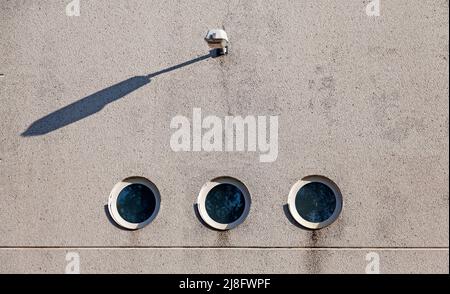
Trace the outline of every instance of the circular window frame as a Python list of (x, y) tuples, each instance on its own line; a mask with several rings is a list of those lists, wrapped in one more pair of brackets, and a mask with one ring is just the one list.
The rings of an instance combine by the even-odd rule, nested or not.
[[(234, 178), (230, 177), (220, 177), (212, 180), (204, 184), (201, 189), (197, 199), (197, 208), (200, 216), (205, 223), (209, 226), (215, 229), (223, 231), (232, 229), (244, 222), (248, 215), (250, 211), (251, 203), (251, 197), (248, 189), (244, 183)], [(210, 191), (215, 187), (222, 184), (230, 184), (234, 186), (240, 190), (244, 196), (245, 204), (244, 210), (241, 215), (238, 219), (231, 223), (225, 224), (217, 222), (210, 217), (206, 209), (206, 198)]]
[[(108, 202), (108, 206), (109, 212), (113, 220), (120, 226), (126, 229), (135, 230), (143, 228), (154, 220), (159, 212), (161, 199), (159, 190), (154, 183), (147, 179), (142, 177), (129, 177), (117, 183), (113, 188), (110, 194)], [(122, 217), (119, 212), (117, 208), (117, 199), (121, 191), (126, 187), (133, 184), (140, 184), (145, 186), (151, 190), (155, 199), (155, 207), (153, 212), (151, 216), (144, 221), (139, 223), (133, 223), (129, 222)]]
[[(290, 213), (295, 220), (302, 226), (309, 229), (315, 230), (323, 228), (330, 225), (335, 222), (338, 218), (342, 210), (343, 204), (343, 200), (342, 195), (338, 186), (331, 180), (325, 177), (321, 176), (308, 176), (296, 182), (292, 187), (289, 194), (288, 199), (288, 206)], [(303, 186), (313, 182), (317, 182), (325, 185), (331, 189), (336, 199), (336, 207), (332, 215), (326, 220), (318, 223), (309, 221), (305, 219), (301, 216), (297, 210), (296, 205), (296, 200), (297, 194)]]

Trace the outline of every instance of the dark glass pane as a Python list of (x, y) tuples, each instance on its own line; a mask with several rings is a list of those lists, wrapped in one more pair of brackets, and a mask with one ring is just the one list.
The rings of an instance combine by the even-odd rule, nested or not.
[(127, 186), (122, 190), (118, 196), (117, 201), (117, 208), (119, 213), (122, 218), (131, 223), (139, 223), (143, 222), (149, 218), (153, 214), (156, 205), (156, 201), (153, 192), (147, 186), (140, 184), (132, 184)]
[(219, 223), (226, 224), (232, 223), (241, 217), (244, 211), (245, 205), (245, 198), (242, 192), (235, 186), (231, 184), (220, 184), (211, 189), (206, 198), (206, 202), (205, 204), (208, 215), (215, 221)]
[(336, 208), (336, 198), (332, 190), (327, 185), (317, 182), (313, 182), (305, 185), (298, 191), (295, 202), (296, 208), (301, 217), (310, 222), (319, 223), (324, 221), (330, 218)]

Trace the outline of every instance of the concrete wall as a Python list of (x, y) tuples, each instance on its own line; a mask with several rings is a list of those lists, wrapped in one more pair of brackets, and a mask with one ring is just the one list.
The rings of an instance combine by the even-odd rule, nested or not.
[[(63, 273), (66, 266), (65, 253), (73, 250), (81, 255), (81, 272), (218, 273), (364, 273), (367, 264), (366, 253), (379, 252), (382, 273), (449, 273), (449, 203), (448, 0), (382, 0), (380, 17), (368, 17), (364, 11), (368, 1), (315, 0), (311, 1), (140, 1), (81, 0), (81, 16), (66, 17), (65, 6), (71, 1), (0, 0), (0, 138), (0, 273)], [(201, 107), (204, 115), (279, 115), (279, 156), (274, 163), (260, 163), (258, 154), (253, 152), (174, 152), (170, 147), (170, 120), (177, 115), (191, 116), (194, 107)], [(299, 179), (316, 173), (331, 179), (340, 187), (344, 201), (343, 211), (335, 224), (318, 231), (308, 231), (291, 224), (284, 208), (290, 188)], [(236, 177), (246, 184), (252, 196), (252, 206), (247, 220), (235, 229), (225, 232), (210, 230), (199, 222), (193, 209), (199, 190), (205, 182), (222, 175)], [(105, 208), (110, 190), (117, 182), (129, 176), (143, 176), (154, 182), (161, 192), (161, 208), (156, 219), (144, 229), (132, 232), (119, 229), (109, 221)], [(149, 75), (208, 53), (203, 37), (209, 28), (226, 27), (231, 41), (231, 54), (223, 58), (210, 58), (154, 76), (148, 81), (133, 77)], [(45, 116), (60, 110), (50, 125)], [(65, 126), (68, 118), (80, 118)], [(135, 90), (122, 97), (120, 91)], [(114, 101), (107, 100), (112, 96), (121, 98)]]

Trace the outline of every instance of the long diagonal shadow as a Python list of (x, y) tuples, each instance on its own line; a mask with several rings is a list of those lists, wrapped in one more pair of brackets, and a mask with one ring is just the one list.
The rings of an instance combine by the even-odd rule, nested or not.
[(210, 53), (168, 68), (150, 74), (145, 76), (137, 76), (133, 77), (92, 94), (62, 108), (51, 113), (33, 122), (21, 135), (22, 137), (38, 136), (46, 134), (83, 119), (101, 110), (108, 104), (122, 98), (130, 93), (151, 82), (151, 79), (155, 77), (209, 58), (214, 57), (212, 51)]

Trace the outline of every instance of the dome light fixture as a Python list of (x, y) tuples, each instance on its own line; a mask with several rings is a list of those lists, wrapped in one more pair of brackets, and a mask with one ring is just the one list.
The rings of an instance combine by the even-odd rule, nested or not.
[(158, 213), (160, 205), (160, 194), (157, 188), (152, 182), (145, 178), (141, 177), (131, 177), (123, 180), (115, 185), (112, 190), (109, 197), (108, 206), (109, 212), (113, 220), (120, 226), (127, 229), (134, 230), (142, 228), (152, 222)]
[(204, 184), (198, 196), (197, 202), (197, 206), (200, 216), (205, 223), (216, 230), (229, 230), (234, 228), (243, 222), (246, 218), (249, 212), (251, 203), (250, 193), (244, 184), (238, 180), (230, 177), (221, 177), (212, 180)]
[(308, 176), (295, 183), (290, 192), (288, 198), (288, 208), (293, 218), (302, 226), (309, 229), (321, 229), (331, 224), (338, 218), (343, 206), (343, 202), (341, 192), (337, 185), (326, 177), (318, 176)]

